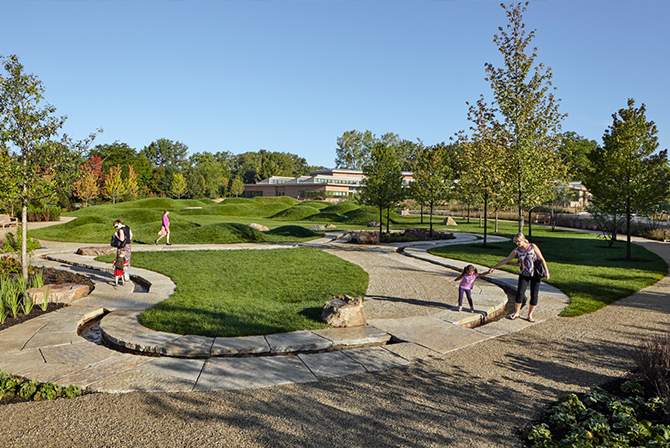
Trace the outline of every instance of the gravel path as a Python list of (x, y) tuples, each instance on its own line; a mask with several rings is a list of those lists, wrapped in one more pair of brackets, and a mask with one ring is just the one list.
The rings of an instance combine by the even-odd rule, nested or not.
[[(633, 366), (629, 356), (640, 340), (653, 332), (668, 330), (670, 323), (670, 281), (667, 276), (661, 282), (592, 314), (575, 318), (554, 318), (509, 335), (485, 341), (469, 348), (400, 368), (311, 383), (232, 392), (165, 394), (134, 393), (121, 395), (92, 394), (73, 400), (24, 403), (0, 407), (0, 444), (4, 447), (114, 447), (118, 446), (185, 447), (391, 447), (522, 447), (517, 433), (540, 415), (548, 404), (562, 394), (577, 392), (626, 374)], [(646, 241), (645, 246), (670, 261), (670, 246)], [(416, 284), (427, 282), (435, 273), (412, 272), (411, 277)], [(371, 269), (371, 282), (385, 282)]]

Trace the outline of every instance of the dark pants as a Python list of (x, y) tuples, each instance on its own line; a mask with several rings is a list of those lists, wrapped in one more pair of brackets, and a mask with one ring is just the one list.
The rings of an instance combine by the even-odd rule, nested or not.
[(525, 302), (524, 296), (530, 282), (530, 305), (536, 306), (538, 302), (538, 296), (541, 279), (539, 275), (536, 274), (531, 277), (527, 276), (519, 275), (518, 282), (517, 292), (515, 300), (516, 303), (521, 303)]
[(459, 307), (462, 307), (463, 295), (465, 291), (465, 293), (467, 298), (470, 305), (470, 308), (473, 308), (473, 303), (471, 297), (471, 290), (462, 288), (459, 287)]

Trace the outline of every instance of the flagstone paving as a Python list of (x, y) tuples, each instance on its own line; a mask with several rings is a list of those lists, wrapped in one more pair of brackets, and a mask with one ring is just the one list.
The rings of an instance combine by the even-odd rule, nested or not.
[[(142, 326), (136, 317), (143, 311), (174, 293), (175, 286), (169, 278), (157, 273), (131, 267), (131, 279), (150, 285), (148, 292), (137, 293), (130, 285), (114, 287), (110, 265), (73, 253), (82, 244), (45, 242), (47, 248), (39, 251), (35, 264), (63, 269), (72, 269), (93, 279), (97, 287), (92, 293), (64, 308), (2, 331), (0, 335), (0, 369), (40, 381), (52, 381), (65, 385), (74, 384), (99, 392), (226, 390), (265, 387), (279, 384), (313, 382), (319, 379), (389, 369), (470, 346), (484, 340), (517, 331), (529, 325), (527, 321), (503, 319), (477, 326), (504, 312), (509, 297), (501, 287), (516, 287), (516, 276), (499, 270), (476, 283), (473, 291), (476, 313), (457, 312), (454, 305), (456, 289), (447, 283), (459, 274), (465, 263), (433, 256), (425, 251), (432, 246), (477, 241), (475, 236), (457, 233), (457, 239), (430, 243), (394, 245), (354, 246), (326, 238), (300, 245), (320, 248), (363, 267), (371, 277), (365, 303), (368, 325), (364, 327), (319, 330), (234, 338), (218, 338), (157, 332)], [(278, 250), (299, 246), (256, 244), (186, 246), (175, 244), (171, 246), (134, 246), (133, 251), (269, 249)], [(550, 285), (541, 286), (541, 306), (535, 316), (538, 321), (557, 315), (568, 303), (568, 298)], [(87, 320), (104, 315), (99, 325), (104, 338), (111, 344), (135, 352), (128, 354), (87, 340), (77, 334), (78, 327)], [(480, 272), (488, 268), (478, 266)]]

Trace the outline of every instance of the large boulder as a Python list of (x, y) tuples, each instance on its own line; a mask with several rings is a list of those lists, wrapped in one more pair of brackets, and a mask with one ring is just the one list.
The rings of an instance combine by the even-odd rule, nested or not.
[(98, 256), (116, 253), (116, 248), (111, 246), (104, 246), (102, 247), (86, 247), (78, 248), (75, 254), (86, 256)]
[(316, 231), (322, 231), (326, 229), (326, 227), (322, 225), (318, 225), (314, 224), (316, 225), (311, 225), (309, 228), (309, 230)]
[(458, 224), (450, 217), (446, 217), (442, 223), (442, 225), (452, 225), (456, 226)]
[(52, 285), (46, 285), (42, 288), (32, 288), (28, 290), (29, 295), (32, 299), (34, 303), (39, 304), (44, 303), (44, 290), (48, 289), (49, 296), (47, 300), (48, 302), (69, 304), (73, 301), (86, 296), (90, 293), (90, 287), (87, 285), (74, 284), (66, 283), (68, 284)]
[(367, 232), (356, 232), (351, 239), (350, 242), (356, 244), (369, 244), (367, 245), (379, 244), (380, 239), (378, 231), (371, 231)]
[(264, 232), (269, 230), (270, 229), (266, 226), (255, 223), (252, 223), (248, 225), (248, 226), (260, 231)]
[(346, 295), (335, 297), (324, 305), (322, 313), (322, 320), (327, 324), (333, 327), (345, 327), (362, 326), (366, 325), (366, 318), (361, 297), (354, 298)]
[(372, 221), (374, 222), (370, 222), (366, 225), (369, 227), (380, 227), (380, 223), (378, 222), (376, 222)]
[(329, 223), (325, 225), (325, 228), (328, 229), (333, 229), (337, 227), (334, 224), (330, 223)]

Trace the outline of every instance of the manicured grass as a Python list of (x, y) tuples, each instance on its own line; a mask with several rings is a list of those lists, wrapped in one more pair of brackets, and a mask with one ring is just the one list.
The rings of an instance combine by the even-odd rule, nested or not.
[[(533, 227), (533, 242), (537, 244), (547, 261), (551, 276), (548, 283), (558, 288), (570, 298), (570, 304), (560, 315), (565, 316), (576, 316), (592, 312), (657, 282), (666, 275), (668, 267), (664, 260), (640, 246), (632, 245), (633, 262), (621, 261), (625, 254), (625, 242), (616, 242), (613, 248), (608, 248), (607, 243), (595, 235), (569, 231), (558, 230), (553, 233), (548, 227)], [(493, 266), (508, 255), (516, 246), (510, 241), (503, 243), (488, 244), (486, 249), (480, 244), (468, 244), (430, 249), (430, 253), (448, 258), (467, 261), (485, 266)], [(502, 223), (500, 235), (512, 238), (517, 229), (516, 223)], [(518, 274), (520, 268), (504, 265), (501, 269)]]
[[(155, 330), (181, 334), (190, 334), (214, 337), (231, 336), (262, 335), (308, 329), (319, 329), (328, 327), (319, 319), (324, 303), (338, 295), (364, 296), (368, 283), (368, 274), (360, 267), (314, 248), (263, 250), (139, 252), (132, 254), (132, 265), (170, 276), (177, 286), (175, 292), (169, 299), (154, 306), (140, 315), (140, 323)], [(110, 262), (114, 256), (98, 257), (98, 260)]]

